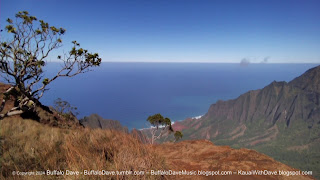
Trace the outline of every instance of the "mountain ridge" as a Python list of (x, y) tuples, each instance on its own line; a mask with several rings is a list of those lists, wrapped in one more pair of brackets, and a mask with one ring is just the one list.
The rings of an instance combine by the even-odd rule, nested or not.
[[(320, 147), (317, 142), (320, 138), (320, 65), (307, 71), (303, 74), (289, 82), (278, 82), (274, 81), (263, 88), (246, 92), (235, 99), (224, 101), (220, 100), (211, 105), (207, 113), (199, 119), (194, 119), (190, 118), (174, 124), (172, 128), (180, 128), (184, 135), (184, 139), (207, 139), (219, 145), (229, 145), (236, 148), (242, 148), (240, 147), (255, 149), (288, 164), (297, 168), (310, 168), (320, 173), (320, 169), (315, 167), (320, 167), (319, 162), (320, 158), (318, 154)], [(289, 155), (294, 155), (302, 160), (304, 155), (309, 156), (301, 164), (297, 164), (296, 160), (290, 159)], [(296, 151), (297, 147), (305, 147), (303, 153), (299, 155), (300, 151)]]

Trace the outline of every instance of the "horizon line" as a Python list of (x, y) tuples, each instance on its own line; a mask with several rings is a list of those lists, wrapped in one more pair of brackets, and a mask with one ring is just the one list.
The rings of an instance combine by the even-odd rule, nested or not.
[[(188, 63), (192, 64), (196, 63), (203, 64), (237, 64), (241, 65), (241, 63), (239, 62), (212, 62), (202, 61), (198, 62), (192, 61), (183, 61), (185, 62), (177, 61), (172, 62), (166, 61), (130, 61), (103, 61), (100, 63)], [(242, 66), (247, 66), (251, 64), (320, 64), (320, 62), (266, 62), (268, 63), (262, 62), (251, 62)], [(55, 63), (64, 62), (62, 61), (48, 61), (47, 62), (51, 63)]]
[[(102, 63), (193, 63), (216, 64), (242, 64), (239, 62), (193, 62), (187, 61), (183, 62), (179, 61), (175, 62), (159, 61), (154, 62), (142, 61), (102, 61)], [(320, 64), (320, 62), (270, 62), (266, 63), (260, 62), (251, 62), (248, 64), (245, 65), (256, 64)]]

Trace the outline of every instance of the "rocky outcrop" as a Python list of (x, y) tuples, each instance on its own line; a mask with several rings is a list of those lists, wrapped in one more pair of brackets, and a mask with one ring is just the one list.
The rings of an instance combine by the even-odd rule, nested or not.
[(107, 129), (111, 129), (124, 132), (127, 133), (129, 132), (127, 127), (122, 126), (120, 122), (116, 120), (104, 119), (98, 115), (97, 114), (93, 114), (80, 120), (80, 124), (81, 124), (86, 127), (93, 128)]

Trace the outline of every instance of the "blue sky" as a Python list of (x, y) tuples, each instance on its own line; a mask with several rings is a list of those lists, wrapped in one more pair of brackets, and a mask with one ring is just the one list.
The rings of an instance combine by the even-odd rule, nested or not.
[(231, 62), (238, 63), (244, 59), (252, 63), (259, 63), (266, 59), (268, 63), (320, 63), (320, 1), (304, 0), (297, 1), (273, 0), (232, 1), (224, 0), (219, 1), (211, 0), (148, 0), (144, 1), (136, 0), (123, 1), (119, 0), (104, 0), (98, 1), (92, 0), (78, 1), (68, 0), (0, 0), (0, 20), (1, 30), (6, 25), (5, 20), (9, 17), (13, 18), (15, 13), (22, 10), (27, 10), (30, 14), (46, 21), (51, 25), (67, 28), (67, 34), (63, 37), (64, 45), (60, 50), (69, 50), (72, 40), (77, 40), (82, 46), (93, 52), (98, 52), (105, 62), (222, 62), (227, 63)]

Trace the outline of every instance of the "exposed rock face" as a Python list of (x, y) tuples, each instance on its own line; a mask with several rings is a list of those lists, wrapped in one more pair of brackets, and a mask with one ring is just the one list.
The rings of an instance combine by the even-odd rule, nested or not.
[(224, 121), (232, 121), (235, 123), (240, 124), (253, 122), (259, 119), (263, 118), (265, 123), (270, 126), (275, 125), (278, 121), (285, 123), (288, 127), (293, 121), (297, 121), (301, 120), (307, 122), (311, 128), (314, 124), (319, 122), (320, 113), (319, 102), (319, 93), (314, 91), (308, 91), (300, 89), (296, 86), (294, 86), (285, 82), (274, 82), (260, 90), (251, 91), (242, 95), (238, 99), (227, 101), (219, 101), (211, 106), (207, 114), (202, 119), (224, 119)]
[[(187, 119), (179, 123), (179, 128), (183, 128), (184, 139), (207, 139), (219, 144), (230, 145), (236, 147), (247, 147), (256, 149), (277, 159), (285, 161), (290, 165), (290, 161), (294, 164), (297, 160), (288, 156), (291, 152), (292, 157), (307, 156), (302, 164), (312, 161), (320, 168), (319, 158), (320, 147), (319, 143), (320, 137), (320, 65), (309, 70), (302, 75), (289, 82), (273, 82), (262, 89), (250, 91), (241, 95), (236, 99), (225, 101), (219, 101), (211, 105), (206, 115), (199, 119)], [(292, 149), (303, 149), (309, 151), (299, 153)], [(307, 166), (294, 165), (297, 167), (302, 168)], [(312, 170), (320, 172), (319, 168)]]
[(80, 124), (81, 124), (86, 127), (95, 128), (107, 129), (111, 129), (124, 132), (127, 133), (129, 132), (127, 127), (122, 126), (119, 121), (116, 120), (104, 119), (98, 115), (97, 114), (93, 114), (88, 117), (84, 117), (84, 118), (80, 120)]

